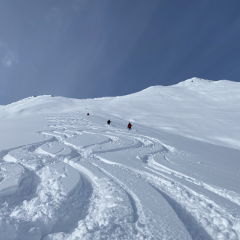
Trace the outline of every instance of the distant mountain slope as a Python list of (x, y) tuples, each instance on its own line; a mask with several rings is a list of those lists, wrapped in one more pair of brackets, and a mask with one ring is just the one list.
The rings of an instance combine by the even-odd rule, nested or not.
[(240, 128), (239, 124), (240, 114), (240, 83), (233, 82), (224, 80), (220, 81), (213, 81), (205, 80), (193, 78), (172, 86), (156, 86), (148, 88), (140, 92), (125, 96), (106, 100), (100, 100), (93, 103), (97, 106), (97, 111), (102, 111), (124, 119), (154, 128), (180, 135), (229, 147), (240, 149)]
[(45, 114), (52, 113), (65, 112), (70, 111), (78, 107), (78, 105), (81, 101), (81, 100), (62, 97), (51, 97), (51, 95), (45, 95), (43, 96), (32, 97), (26, 98), (21, 100), (2, 107), (1, 109), (0, 118), (16, 117), (29, 115), (34, 114)]
[(31, 114), (61, 113), (76, 110), (88, 112), (92, 115), (97, 114), (107, 118), (114, 116), (134, 123), (138, 123), (156, 129), (224, 146), (240, 149), (240, 128), (239, 124), (240, 114), (240, 83), (225, 80), (217, 81), (213, 81), (196, 78), (192, 78), (172, 86), (157, 86), (151, 87), (139, 92), (125, 96), (82, 100), (61, 97), (41, 96), (29, 98), (1, 107), (0, 118), (25, 116)]

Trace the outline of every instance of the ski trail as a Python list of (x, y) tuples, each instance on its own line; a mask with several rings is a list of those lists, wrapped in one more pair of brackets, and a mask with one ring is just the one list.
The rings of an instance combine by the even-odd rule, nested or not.
[(120, 181), (108, 172), (102, 168), (100, 167), (98, 168), (113, 180), (121, 187), (122, 187), (127, 194), (131, 203), (134, 214), (134, 218), (135, 226), (138, 232), (141, 232), (144, 237), (151, 235), (149, 230), (146, 226), (146, 217), (145, 217), (141, 203), (136, 194), (135, 194)]
[[(163, 197), (150, 186), (145, 183), (138, 180), (136, 174), (123, 165), (101, 158), (97, 158), (93, 164), (99, 167), (103, 171), (107, 174), (125, 190), (130, 196), (134, 201), (132, 205), (134, 209), (136, 205), (138, 219), (136, 223), (136, 226), (139, 231), (139, 227), (144, 228), (144, 233), (148, 239), (160, 239), (164, 238), (169, 239), (165, 236), (164, 232), (166, 229), (173, 234), (177, 230), (174, 228), (172, 228), (170, 222), (173, 223), (174, 221), (174, 226), (179, 230), (178, 235), (181, 235), (181, 239), (190, 239), (190, 237), (186, 231), (184, 227)], [(147, 196), (143, 193), (139, 194), (139, 188), (141, 189), (143, 187), (152, 193)], [(149, 205), (149, 201), (155, 207), (153, 208)], [(127, 180), (122, 176), (128, 176)], [(114, 170), (117, 166), (118, 170)], [(137, 190), (138, 194), (135, 193)], [(98, 159), (102, 162), (96, 160)], [(114, 177), (112, 173), (114, 173)], [(110, 167), (106, 166), (109, 165)], [(154, 221), (151, 220), (154, 219)]]
[[(148, 238), (151, 236), (153, 236), (149, 230), (144, 229), (144, 232), (142, 228), (146, 223), (144, 221), (145, 217), (142, 209), (141, 202), (138, 198), (136, 194), (135, 194), (126, 187), (126, 185), (125, 185), (111, 174), (102, 168), (100, 168), (102, 172), (103, 172), (112, 179), (120, 186), (124, 189), (131, 203), (132, 208), (134, 213), (133, 215), (134, 215), (135, 228), (136, 228), (138, 232), (140, 232), (143, 236), (147, 234)], [(142, 142), (141, 145), (142, 146), (148, 146), (153, 144), (147, 140), (145, 140), (134, 137), (137, 141)], [(91, 157), (91, 152), (86, 152), (85, 150), (85, 154), (84, 157)], [(80, 151), (84, 150), (82, 148), (78, 148), (79, 152)], [(134, 148), (135, 145), (134, 144), (129, 148)], [(71, 166), (76, 166), (77, 163), (74, 163), (75, 164)], [(73, 146), (71, 147), (77, 148), (77, 146)], [(185, 236), (184, 238), (188, 239), (189, 238)], [(65, 140), (64, 143), (66, 143)]]
[[(240, 207), (240, 194), (239, 194), (235, 192), (224, 189), (217, 186), (210, 185), (187, 175), (181, 173), (177, 171), (171, 169), (156, 162), (151, 154), (149, 154), (148, 157), (147, 161), (146, 161), (149, 167), (151, 167), (156, 170), (166, 173), (170, 175), (173, 175), (179, 178), (184, 178), (185, 180), (197, 185), (201, 186), (212, 192), (213, 192), (239, 205)], [(162, 156), (166, 159), (166, 155)]]
[[(237, 239), (240, 234), (238, 227), (240, 223), (240, 218), (231, 215), (212, 201), (206, 197), (199, 194), (177, 182), (170, 178), (166, 179), (163, 174), (163, 178), (157, 177), (151, 174), (147, 173), (143, 171), (133, 169), (120, 164), (117, 164), (105, 159), (98, 158), (105, 163), (119, 167), (136, 174), (140, 178), (147, 182), (161, 193), (173, 208), (188, 230), (193, 239), (198, 239), (198, 236), (201, 236), (201, 239), (209, 239), (209, 240), (221, 237), (224, 239), (224, 237), (229, 236), (229, 239)], [(207, 219), (212, 219), (213, 222), (211, 222)], [(193, 221), (189, 221), (188, 217)], [(213, 230), (218, 228), (218, 231)]]
[[(111, 238), (111, 234), (105, 232), (109, 228), (111, 229), (113, 224), (123, 225), (126, 232), (119, 232), (120, 236), (127, 236), (132, 239), (144, 239), (144, 236), (141, 234), (136, 232), (133, 225), (135, 222), (135, 214), (132, 208), (132, 203), (130, 198), (129, 200), (129, 195), (122, 191), (120, 187), (113, 182), (107, 173), (101, 171), (93, 165), (86, 161), (81, 163), (70, 160), (64, 160), (69, 164), (80, 171), (87, 175), (89, 179), (93, 185), (93, 196), (88, 212), (88, 214), (84, 221), (80, 221), (77, 228), (73, 230), (71, 236), (75, 236), (82, 237), (84, 240), (87, 235), (92, 237), (92, 238), (100, 233), (102, 234), (106, 234), (106, 239), (118, 239), (114, 237), (114, 231)], [(118, 216), (114, 221), (111, 212), (113, 207), (116, 212), (120, 212)], [(88, 232), (84, 231), (87, 227)], [(85, 166), (81, 165), (84, 164)]]
[[(212, 171), (218, 177), (228, 175), (228, 172), (205, 162), (164, 143), (160, 139), (140, 134), (136, 131), (128, 132), (116, 127), (110, 127), (101, 123), (102, 119), (93, 121), (95, 117), (85, 118), (79, 113), (53, 114), (47, 118), (50, 122), (49, 129), (39, 133), (51, 138), (43, 142), (0, 152), (1, 164), (21, 165), (25, 170), (26, 174), (15, 193), (0, 199), (0, 217), (10, 225), (0, 224), (1, 234), (4, 230), (15, 232), (15, 236), (20, 238), (25, 234), (25, 240), (39, 239), (50, 240), (57, 239), (61, 240), (68, 239), (137, 239), (172, 239), (215, 240), (235, 240), (240, 239), (240, 213), (237, 207), (234, 214), (234, 206), (240, 206), (240, 195), (236, 192), (226, 189), (220, 185), (210, 183), (203, 178), (204, 171)], [(17, 194), (21, 200), (9, 206), (4, 205), (5, 200), (12, 201)], [(230, 182), (238, 178), (236, 174), (225, 178)], [(71, 172), (80, 176), (78, 181), (75, 177), (71, 180)], [(33, 190), (30, 194), (28, 189), (30, 185)], [(28, 230), (23, 230), (25, 225), (29, 226)], [(68, 180), (70, 185), (64, 185)], [(228, 206), (230, 202), (234, 205)]]

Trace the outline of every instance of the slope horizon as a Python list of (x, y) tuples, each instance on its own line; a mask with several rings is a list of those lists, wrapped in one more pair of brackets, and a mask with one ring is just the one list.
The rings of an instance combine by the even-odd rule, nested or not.
[[(193, 80), (202, 80), (204, 83), (204, 81), (217, 82), (221, 82), (223, 81), (235, 83), (239, 83), (240, 82), (225, 79), (217, 80), (212, 80), (204, 78), (194, 77), (187, 79), (179, 82), (175, 84), (169, 85), (156, 85), (150, 86), (139, 91), (124, 95), (112, 96), (107, 96), (94, 98), (81, 98), (67, 97), (65, 98), (76, 99), (98, 99), (105, 98), (118, 97), (125, 96), (137, 93), (148, 89), (154, 87), (162, 86), (163, 87), (168, 87), (178, 85), (182, 83), (191, 82)], [(0, 105), (0, 106), (4, 106), (20, 101), (27, 99), (34, 96), (36, 97), (43, 96), (51, 96), (51, 94), (43, 94), (41, 95), (34, 95), (26, 97), (10, 103), (4, 105)], [(54, 95), (54, 97), (64, 97), (66, 96), (58, 95)]]
[(106, 118), (115, 117), (130, 121), (135, 124), (140, 124), (151, 128), (197, 140), (238, 149), (240, 149), (240, 141), (238, 136), (239, 128), (237, 122), (240, 117), (238, 112), (240, 96), (240, 83), (226, 80), (213, 81), (194, 77), (170, 86), (152, 86), (139, 92), (123, 96), (86, 99), (78, 99), (47, 95), (26, 98), (5, 106), (1, 106), (1, 113), (0, 118), (6, 118), (26, 116), (30, 114), (47, 114), (63, 112), (77, 111), (79, 107), (85, 104), (92, 115), (98, 115)]

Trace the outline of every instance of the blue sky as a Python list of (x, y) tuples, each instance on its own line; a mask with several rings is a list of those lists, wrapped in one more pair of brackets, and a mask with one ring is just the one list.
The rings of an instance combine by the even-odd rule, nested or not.
[(0, 105), (7, 104), (29, 96), (36, 95), (50, 94), (76, 98), (89, 98), (130, 94), (136, 92), (153, 85), (171, 85), (192, 77), (198, 77), (213, 80), (227, 79), (234, 81), (240, 81), (240, 0), (227, 1), (217, 0), (170, 0), (70, 0), (1, 0), (0, 5)]

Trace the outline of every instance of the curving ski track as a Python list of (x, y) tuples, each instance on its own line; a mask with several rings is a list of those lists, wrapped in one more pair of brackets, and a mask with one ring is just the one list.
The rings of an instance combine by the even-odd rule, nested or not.
[[(40, 132), (45, 136), (51, 137), (44, 142), (7, 150), (0, 153), (1, 163), (10, 162), (23, 167), (26, 171), (24, 177), (17, 190), (13, 195), (0, 197), (0, 216), (1, 222), (0, 229), (4, 240), (11, 239), (42, 239), (46, 240), (55, 239), (179, 239), (209, 240), (218, 239), (240, 239), (240, 194), (204, 181), (197, 171), (193, 171), (182, 162), (195, 166), (202, 172), (206, 171), (206, 166), (189, 153), (185, 153), (163, 143), (159, 139), (105, 125), (99, 124), (85, 118), (79, 112), (70, 114), (57, 114), (48, 117), (51, 130)], [(75, 182), (71, 180), (71, 191), (67, 191), (59, 182), (64, 177), (62, 172), (70, 178), (66, 166), (75, 173), (79, 172), (80, 180)], [(231, 175), (213, 166), (210, 170), (221, 176), (234, 179), (239, 183), (238, 176)], [(47, 178), (52, 175), (51, 166), (59, 166), (59, 173), (49, 182)], [(10, 231), (16, 234), (8, 235)]]

